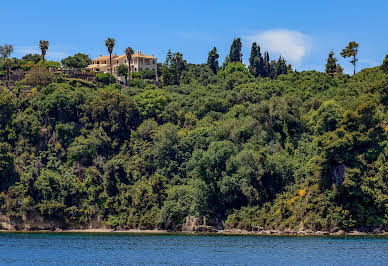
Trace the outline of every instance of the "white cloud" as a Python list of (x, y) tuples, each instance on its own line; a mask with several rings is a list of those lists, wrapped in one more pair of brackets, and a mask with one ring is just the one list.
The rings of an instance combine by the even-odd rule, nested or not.
[(288, 30), (284, 29), (279, 29), (275, 30), (270, 30), (261, 32), (247, 37), (246, 39), (251, 42), (257, 42), (263, 50), (267, 50), (272, 54), (281, 55), (287, 60), (294, 64), (300, 64), (303, 58), (307, 53), (310, 47), (310, 37), (304, 34), (297, 31)]

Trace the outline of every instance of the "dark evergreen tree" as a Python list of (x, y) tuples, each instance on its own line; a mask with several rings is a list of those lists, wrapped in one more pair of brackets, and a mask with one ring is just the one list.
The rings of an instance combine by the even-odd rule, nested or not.
[(171, 49), (168, 49), (167, 56), (166, 54), (165, 64), (169, 65), (168, 66), (169, 68), (172, 62), (173, 55)]
[(257, 45), (255, 41), (252, 45), (250, 58), (249, 61), (250, 64), (248, 68), (252, 75), (256, 76), (254, 77), (263, 76), (263, 58), (260, 51), (260, 46)]
[(250, 73), (256, 77), (257, 75), (257, 71), (256, 67), (255, 62), (257, 58), (257, 46), (256, 42), (253, 42), (252, 44), (250, 57), (249, 60), (249, 65), (248, 70), (249, 68)]
[(263, 77), (269, 77), (271, 72), (271, 68), (270, 63), (269, 54), (267, 50), (264, 54), (263, 65)]
[(218, 55), (216, 47), (214, 47), (209, 53), (207, 63), (214, 74), (216, 74), (219, 66), (219, 62), (218, 61), (219, 55)]
[(278, 62), (274, 60), (271, 60), (269, 64), (268, 77), (272, 78), (270, 79), (275, 79), (277, 77), (278, 69)]
[(185, 71), (187, 63), (183, 58), (183, 54), (182, 54), (178, 52), (173, 55), (173, 62), (171, 67), (173, 74), (173, 84), (175, 85), (179, 85), (180, 83), (180, 77), (184, 69)]
[(172, 49), (169, 49), (166, 56), (165, 63), (163, 64), (162, 73), (163, 86), (172, 85), (173, 83), (173, 79), (172, 81), (173, 75), (173, 74), (171, 70), (172, 60), (173, 56), (171, 50)]
[(183, 59), (183, 55), (182, 54), (178, 52), (173, 54), (169, 48), (166, 58), (165, 63), (163, 67), (162, 73), (163, 83), (165, 86), (170, 85), (179, 85), (180, 83), (180, 77), (182, 73), (183, 70), (186, 69), (187, 62)]
[(280, 55), (276, 64), (276, 78), (278, 75), (287, 74), (287, 67), (288, 69), (285, 59), (281, 56)]
[(331, 75), (332, 77), (337, 71), (337, 60), (334, 56), (334, 52), (332, 51), (330, 51), (327, 61), (326, 66), (326, 73)]
[(241, 52), (242, 46), (240, 38), (237, 38), (236, 40), (235, 38), (231, 46), (230, 51), (229, 58), (230, 62), (242, 62), (242, 54)]

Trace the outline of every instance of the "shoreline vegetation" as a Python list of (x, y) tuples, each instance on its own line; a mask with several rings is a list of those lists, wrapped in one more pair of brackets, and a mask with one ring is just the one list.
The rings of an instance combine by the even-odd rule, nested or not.
[[(257, 43), (253, 43), (247, 67), (243, 62), (241, 38), (235, 38), (222, 65), (216, 47), (210, 51), (205, 64), (189, 64), (180, 52), (168, 51), (165, 62), (158, 65), (157, 78), (120, 67), (123, 83), (110, 73), (72, 76), (66, 71), (53, 71), (61, 63), (45, 61), (46, 50), (50, 49), (48, 41), (39, 41), (41, 55), (27, 55), (20, 59), (11, 57), (13, 45), (0, 45), (0, 196), (0, 229), (103, 228), (94, 230), (148, 229), (161, 228), (167, 232), (174, 231), (228, 234), (297, 235), (387, 234), (388, 230), (388, 54), (381, 65), (356, 72), (359, 44), (353, 41), (339, 53), (353, 64), (354, 75), (345, 75), (332, 50), (328, 55), (325, 72), (311, 71), (298, 72), (281, 57), (274, 61)], [(62, 61), (66, 67), (80, 70), (91, 61), (87, 55), (77, 54)], [(116, 41), (110, 38), (105, 42), (110, 56), (114, 51)], [(130, 58), (133, 48), (127, 47), (126, 53)]]
[(341, 230), (335, 232), (323, 231), (308, 231), (276, 230), (272, 230), (252, 231), (237, 229), (232, 229), (218, 230), (210, 232), (177, 231), (173, 231), (160, 229), (154, 229), (150, 230), (142, 229), (115, 230), (110, 228), (102, 228), (98, 229), (67, 229), (45, 230), (4, 230), (0, 229), (0, 233), (97, 233), (130, 234), (157, 234), (186, 235), (235, 235), (258, 236), (388, 236), (388, 232), (381, 230), (377, 230), (374, 232), (364, 232), (355, 230), (346, 232)]

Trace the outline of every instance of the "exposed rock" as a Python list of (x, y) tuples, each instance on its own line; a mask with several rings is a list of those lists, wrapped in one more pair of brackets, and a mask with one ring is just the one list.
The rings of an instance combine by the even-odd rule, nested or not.
[(345, 235), (345, 232), (343, 230), (339, 230), (339, 231), (332, 233), (332, 235)]
[(57, 219), (47, 219), (38, 213), (34, 212), (32, 213), (24, 214), (21, 216), (14, 216), (0, 215), (0, 229), (5, 230), (10, 230), (14, 231), (17, 230), (26, 231), (45, 230), (56, 231), (66, 229), (90, 229), (101, 228), (103, 225), (99, 217), (95, 217), (87, 224), (78, 225), (78, 224), (70, 226), (66, 225), (63, 220)]
[(8, 230), (23, 230), (27, 231), (34, 230), (53, 230), (63, 227), (63, 225), (61, 222), (54, 220), (49, 220), (51, 221), (46, 220), (40, 215), (36, 213), (32, 213), (28, 215), (16, 216), (12, 216), (0, 215), (0, 224), (3, 229)]
[(383, 230), (380, 228), (375, 228), (373, 231), (374, 234), (381, 234)]
[(187, 216), (185, 222), (181, 227), (181, 231), (188, 232), (216, 232), (217, 220), (215, 219), (209, 219), (205, 216), (201, 216), (197, 217), (193, 216)]
[(326, 231), (317, 231), (313, 233), (315, 234), (313, 235), (327, 235), (330, 233)]
[(338, 164), (340, 165), (335, 165), (332, 169), (332, 173), (331, 178), (333, 182), (337, 185), (339, 185), (343, 183), (346, 170), (345, 165), (343, 164)]
[(260, 232), (264, 230), (264, 228), (262, 227), (257, 226), (253, 226), (252, 229), (253, 232)]
[(182, 231), (183, 229), (183, 224), (179, 224), (175, 226), (174, 230), (177, 231)]
[(197, 226), (195, 226), (195, 232), (216, 232), (215, 228), (213, 226), (199, 225)]

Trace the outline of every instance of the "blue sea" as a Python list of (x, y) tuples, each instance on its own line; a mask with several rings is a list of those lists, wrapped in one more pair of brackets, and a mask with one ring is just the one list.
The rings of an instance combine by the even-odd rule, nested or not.
[(164, 235), (146, 234), (127, 234), (116, 233), (112, 234), (72, 233), (0, 233), (0, 265), (388, 265), (388, 237), (353, 237), (349, 236), (325, 237), (314, 237), (245, 236), (201, 235), (168, 234)]

